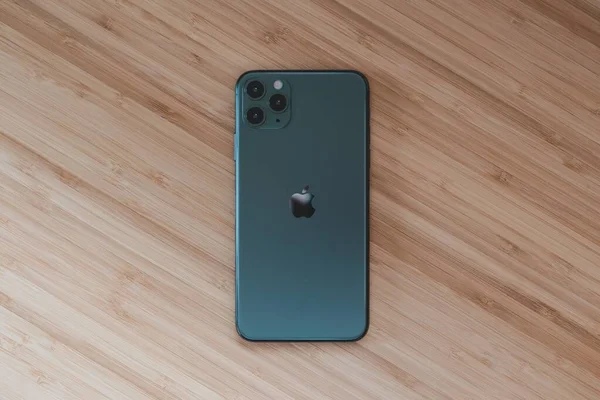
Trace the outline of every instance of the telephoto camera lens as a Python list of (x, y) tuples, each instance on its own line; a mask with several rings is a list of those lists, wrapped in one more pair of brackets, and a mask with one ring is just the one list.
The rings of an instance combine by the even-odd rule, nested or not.
[(286, 97), (282, 94), (275, 94), (269, 98), (269, 105), (272, 110), (276, 112), (281, 112), (285, 110), (287, 106), (287, 101)]
[(259, 107), (252, 107), (247, 111), (246, 116), (249, 123), (253, 125), (259, 125), (263, 123), (265, 118), (264, 111)]
[(249, 97), (253, 99), (259, 99), (263, 96), (265, 92), (265, 88), (263, 84), (259, 81), (258, 80), (254, 80), (250, 82), (249, 82), (246, 88), (246, 92), (247, 92)]

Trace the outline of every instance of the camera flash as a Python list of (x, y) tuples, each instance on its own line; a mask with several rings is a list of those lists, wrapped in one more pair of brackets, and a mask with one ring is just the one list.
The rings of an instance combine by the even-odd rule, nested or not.
[(274, 89), (279, 90), (283, 88), (283, 82), (280, 80), (275, 80), (273, 84)]

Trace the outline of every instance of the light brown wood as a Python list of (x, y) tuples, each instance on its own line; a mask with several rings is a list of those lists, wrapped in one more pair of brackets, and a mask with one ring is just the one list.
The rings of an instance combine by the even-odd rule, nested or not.
[[(0, 0), (0, 399), (500, 399), (600, 399), (600, 1), (592, 0), (249, 1), (194, 0)], [(248, 343), (239, 338), (234, 328), (234, 239), (233, 84), (242, 71), (258, 69), (352, 68), (368, 75), (372, 89), (371, 330), (359, 343)]]

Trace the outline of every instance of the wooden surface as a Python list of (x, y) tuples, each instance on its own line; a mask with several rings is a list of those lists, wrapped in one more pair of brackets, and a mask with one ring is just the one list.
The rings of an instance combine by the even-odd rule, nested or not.
[[(117, 0), (0, 0), (0, 399), (34, 399), (528, 399), (600, 399), (600, 2), (596, 0), (412, 0), (331, 1)], [(239, 338), (234, 327), (234, 238), (233, 85), (242, 71), (265, 68), (357, 68), (368, 75), (372, 89), (372, 323), (368, 336), (357, 344), (290, 344), (248, 343)]]

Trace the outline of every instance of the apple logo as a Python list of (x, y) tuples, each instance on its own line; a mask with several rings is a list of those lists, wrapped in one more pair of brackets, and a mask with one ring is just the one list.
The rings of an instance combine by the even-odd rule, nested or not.
[(296, 193), (291, 196), (290, 201), (290, 206), (292, 214), (297, 218), (303, 217), (310, 218), (314, 214), (315, 210), (312, 204), (312, 202), (314, 195), (308, 192), (309, 187), (308, 185), (303, 188), (302, 193)]

